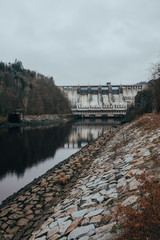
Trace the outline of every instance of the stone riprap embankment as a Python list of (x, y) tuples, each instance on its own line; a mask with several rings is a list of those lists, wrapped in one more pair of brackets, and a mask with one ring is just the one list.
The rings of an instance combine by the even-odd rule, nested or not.
[[(83, 169), (87, 169), (94, 158), (98, 156), (105, 147), (105, 143), (110, 136), (111, 132), (107, 135), (102, 137), (88, 146), (82, 148), (81, 151), (73, 155), (68, 159), (61, 163), (56, 166), (41, 177), (35, 180), (30, 184), (23, 189), (6, 200), (0, 207), (0, 236), (6, 237), (9, 239), (26, 239), (26, 236), (29, 236), (32, 231), (42, 222), (51, 215), (52, 211), (51, 207), (53, 207), (70, 192), (76, 181), (83, 172)], [(104, 147), (99, 147), (104, 144)]]
[(111, 133), (107, 133), (92, 144), (84, 148), (78, 153), (74, 155), (64, 164), (49, 172), (41, 178), (27, 190), (22, 193), (2, 206), (0, 214), (1, 233), (2, 239), (20, 239), (43, 240), (54, 240), (58, 239), (65, 240), (77, 239), (84, 240), (98, 240), (115, 239), (117, 234), (112, 232), (112, 227), (116, 224), (114, 216), (115, 211), (115, 207), (119, 204), (126, 206), (130, 205), (133, 206), (137, 204), (139, 193), (138, 187), (139, 183), (131, 173), (136, 174), (140, 174), (143, 172), (150, 172), (152, 178), (160, 179), (160, 156), (159, 152), (160, 142), (160, 116), (156, 115), (146, 115), (138, 119), (115, 130)]

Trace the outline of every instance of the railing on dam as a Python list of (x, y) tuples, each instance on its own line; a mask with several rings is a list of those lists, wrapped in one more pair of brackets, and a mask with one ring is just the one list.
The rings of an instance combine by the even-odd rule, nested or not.
[(120, 117), (125, 115), (126, 111), (127, 110), (120, 110), (118, 111), (113, 109), (112, 111), (110, 110), (103, 110), (105, 109), (100, 110), (96, 109), (97, 110), (85, 109), (87, 110), (77, 109), (72, 109), (72, 112), (73, 114), (79, 116), (77, 115), (84, 117)]
[(59, 88), (65, 93), (69, 100), (71, 105), (71, 109), (73, 114), (84, 117), (117, 117), (124, 116), (128, 107), (134, 103), (135, 97), (139, 91), (143, 90), (146, 86), (146, 84), (124, 85), (114, 85), (109, 84), (101, 86), (95, 85), (90, 86), (86, 85), (80, 86), (60, 86)]

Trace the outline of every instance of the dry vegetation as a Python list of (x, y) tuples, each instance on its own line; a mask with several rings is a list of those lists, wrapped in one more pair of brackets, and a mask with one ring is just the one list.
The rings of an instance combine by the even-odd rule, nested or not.
[(140, 192), (141, 196), (138, 203), (136, 207), (129, 207), (119, 206), (118, 208), (118, 212), (117, 216), (118, 226), (122, 231), (120, 238), (120, 239), (127, 240), (159, 240), (160, 234), (160, 187), (158, 183), (150, 179), (149, 175), (143, 174), (139, 176), (135, 176), (136, 179), (141, 183), (139, 187)]

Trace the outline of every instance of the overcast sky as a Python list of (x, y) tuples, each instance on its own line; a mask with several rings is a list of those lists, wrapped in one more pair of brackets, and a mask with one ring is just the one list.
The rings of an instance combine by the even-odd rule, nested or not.
[(160, 0), (0, 0), (0, 61), (13, 63), (17, 59), (22, 61), (24, 67), (54, 78), (56, 85), (64, 85), (105, 84), (110, 81), (113, 84), (133, 84), (142, 81), (148, 81), (150, 76), (149, 71), (154, 63), (160, 62)]

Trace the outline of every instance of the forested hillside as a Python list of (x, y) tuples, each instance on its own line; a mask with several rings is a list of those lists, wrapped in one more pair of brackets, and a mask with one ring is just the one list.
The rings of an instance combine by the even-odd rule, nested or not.
[(152, 81), (151, 79), (148, 83), (147, 89), (144, 90), (139, 92), (138, 93), (135, 98), (135, 105), (130, 107), (127, 111), (124, 121), (127, 122), (132, 120), (136, 118), (136, 116), (139, 116), (145, 113), (160, 113), (160, 64), (157, 64), (154, 69), (153, 73), (152, 74)]
[(0, 115), (5, 115), (9, 112), (16, 109), (22, 109), (24, 112), (24, 114), (32, 115), (39, 114), (51, 114), (70, 113), (70, 109), (68, 100), (59, 89), (55, 84), (52, 77), (47, 77), (41, 74), (35, 72), (28, 69), (23, 68), (22, 62), (15, 60), (16, 62), (7, 64), (0, 62)]

